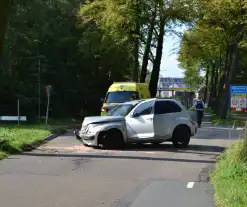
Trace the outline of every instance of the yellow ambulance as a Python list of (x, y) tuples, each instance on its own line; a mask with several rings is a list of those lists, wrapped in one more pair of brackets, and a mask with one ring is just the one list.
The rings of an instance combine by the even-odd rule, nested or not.
[(101, 111), (101, 116), (102, 116), (106, 115), (108, 111), (116, 105), (122, 103), (133, 100), (144, 99), (150, 98), (150, 94), (149, 90), (148, 85), (144, 83), (126, 82), (114, 82), (109, 88), (105, 98), (104, 101)]

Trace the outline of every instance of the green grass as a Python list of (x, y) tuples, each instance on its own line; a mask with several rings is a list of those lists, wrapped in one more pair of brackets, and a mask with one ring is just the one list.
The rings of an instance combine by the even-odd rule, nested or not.
[(7, 154), (4, 152), (0, 151), (0, 160), (5, 158)]
[(66, 131), (66, 127), (58, 125), (56, 126), (33, 125), (26, 124), (22, 124), (19, 126), (11, 124), (0, 125), (0, 159), (4, 158), (7, 154), (21, 153), (24, 149), (25, 150), (32, 148), (31, 144), (34, 142), (42, 141), (45, 137), (53, 133), (62, 133)]
[(247, 205), (247, 153), (247, 140), (243, 141), (240, 141), (233, 145), (221, 155), (218, 161), (214, 170), (211, 175), (211, 182), (214, 186), (215, 190), (215, 201), (216, 207), (246, 207)]
[(246, 121), (244, 116), (242, 115), (244, 114), (236, 114), (238, 118), (235, 118), (233, 115), (232, 117), (229, 121), (228, 117), (227, 119), (222, 119), (213, 112), (210, 112), (212, 116), (211, 117), (212, 123), (215, 124), (223, 124), (230, 125), (228, 124), (233, 125), (234, 123), (236, 127), (237, 126), (241, 127), (245, 125)]

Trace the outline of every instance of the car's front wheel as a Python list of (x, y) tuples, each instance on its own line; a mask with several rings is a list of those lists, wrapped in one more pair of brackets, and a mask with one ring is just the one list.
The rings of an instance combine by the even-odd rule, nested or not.
[(191, 135), (189, 127), (188, 127), (184, 125), (180, 125), (176, 127), (173, 133), (172, 142), (174, 146), (174, 147), (179, 148), (186, 148), (188, 145), (189, 144)]
[(102, 132), (99, 137), (99, 144), (105, 149), (118, 149), (123, 147), (124, 146), (124, 142), (122, 134), (119, 130), (115, 129), (112, 129), (105, 132)]

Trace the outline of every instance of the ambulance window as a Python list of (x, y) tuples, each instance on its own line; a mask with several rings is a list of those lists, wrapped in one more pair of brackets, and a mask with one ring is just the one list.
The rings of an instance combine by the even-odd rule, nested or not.
[(106, 99), (106, 103), (122, 103), (132, 100), (140, 99), (139, 97), (139, 93), (135, 91), (115, 91), (113, 92), (109, 92), (107, 95)]

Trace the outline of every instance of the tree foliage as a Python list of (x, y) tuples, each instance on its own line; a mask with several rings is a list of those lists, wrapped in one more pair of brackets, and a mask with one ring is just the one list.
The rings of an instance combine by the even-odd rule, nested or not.
[(210, 91), (209, 102), (209, 106), (214, 109), (224, 118), (226, 117), (228, 106), (228, 101), (229, 95), (228, 88), (229, 84), (237, 83), (242, 81), (236, 78), (240, 76), (243, 82), (245, 82), (244, 75), (246, 73), (244, 69), (245, 56), (246, 28), (246, 1), (238, 0), (234, 1), (222, 0), (212, 0), (206, 1), (198, 0), (197, 8), (198, 14), (192, 29), (183, 35), (182, 43), (180, 47), (179, 58), (181, 65), (185, 69), (185, 73), (188, 78), (194, 69), (191, 65), (198, 65), (197, 68), (204, 68), (207, 75), (205, 78), (206, 91)]
[(53, 85), (53, 92), (51, 98), (51, 116), (66, 116), (79, 114), (81, 110), (95, 113), (99, 113), (101, 104), (99, 99), (104, 96), (110, 84), (114, 81), (121, 81), (128, 80), (130, 76), (130, 68), (132, 61), (128, 54), (129, 50), (128, 45), (119, 46), (113, 43), (114, 39), (110, 36), (103, 35), (101, 29), (95, 25), (89, 24), (81, 25), (77, 15), (81, 5), (75, 0), (59, 1), (61, 0), (49, 0), (41, 1), (35, 0), (31, 2), (22, 0), (23, 1), (13, 1), (9, 8), (9, 16), (8, 25), (5, 38), (4, 51), (1, 64), (0, 77), (0, 95), (5, 98), (0, 100), (0, 115), (9, 115), (17, 113), (16, 108), (17, 97), (20, 97), (21, 113), (35, 119), (38, 114), (38, 107), (39, 81), (40, 79), (41, 97), (41, 115), (45, 114), (47, 99), (45, 89), (45, 85)]
[(0, 3), (0, 59), (2, 55), (2, 51), (4, 38), (7, 22), (7, 9), (8, 1), (6, 0), (2, 0)]

